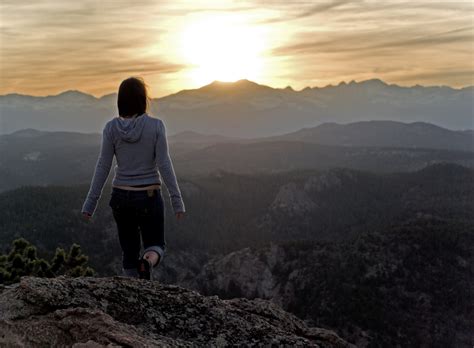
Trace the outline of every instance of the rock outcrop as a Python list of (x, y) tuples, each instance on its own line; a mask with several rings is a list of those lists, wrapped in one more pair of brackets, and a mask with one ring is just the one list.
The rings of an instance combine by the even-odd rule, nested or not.
[[(275, 267), (278, 267), (278, 262), (286, 257), (285, 250), (274, 243), (270, 243), (269, 247), (256, 250), (249, 247), (232, 252), (222, 257), (217, 257), (208, 261), (196, 275), (190, 280), (186, 282), (181, 282), (176, 284), (196, 290), (205, 295), (212, 295), (216, 294), (222, 298), (244, 297), (249, 299), (258, 298), (270, 300), (274, 303), (282, 307), (290, 301), (281, 298), (282, 292), (281, 283), (274, 275)], [(294, 296), (293, 292), (290, 296)]]
[(117, 276), (106, 278), (85, 277), (75, 278), (61, 276), (56, 278), (23, 277), (19, 283), (6, 287), (0, 287), (0, 346), (27, 347), (60, 346), (85, 347), (116, 347), (187, 346), (270, 345), (328, 347), (348, 347), (352, 346), (331, 331), (318, 328), (308, 328), (304, 322), (268, 301), (259, 299), (251, 300), (241, 298), (223, 301), (216, 296), (205, 297), (195, 291), (173, 285), (164, 285), (158, 282)]
[(271, 203), (270, 208), (271, 211), (281, 211), (292, 216), (297, 215), (302, 215), (306, 213), (310, 212), (317, 208), (317, 205), (312, 201), (310, 196), (306, 193), (304, 189), (299, 188), (296, 183), (290, 181), (290, 183), (283, 185), (279, 190), (273, 202)]

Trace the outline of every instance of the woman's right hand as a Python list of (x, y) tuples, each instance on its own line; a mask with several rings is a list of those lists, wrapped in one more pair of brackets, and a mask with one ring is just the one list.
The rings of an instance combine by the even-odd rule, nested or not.
[(183, 218), (184, 218), (184, 212), (179, 212), (175, 213), (177, 221)]
[(82, 215), (85, 220), (90, 220), (91, 218), (91, 214), (87, 213), (88, 212), (83, 212)]

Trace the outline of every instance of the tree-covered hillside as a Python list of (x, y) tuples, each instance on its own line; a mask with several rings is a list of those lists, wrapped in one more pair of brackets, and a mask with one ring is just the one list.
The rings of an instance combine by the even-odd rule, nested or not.
[(248, 248), (211, 260), (198, 274), (181, 284), (193, 287), (206, 295), (218, 295), (223, 298), (245, 297), (250, 298), (258, 297), (270, 299), (289, 311), (308, 321), (312, 325), (333, 328), (344, 338), (360, 347), (469, 347), (471, 342), (472, 304), (471, 290), (473, 285), (471, 270), (474, 240), (473, 225), (430, 216), (420, 216), (397, 226), (372, 232), (363, 233), (347, 241), (337, 243), (305, 240), (277, 243), (261, 248)]
[[(169, 251), (197, 249), (214, 253), (225, 253), (248, 246), (264, 245), (270, 241), (302, 239), (327, 240), (343, 240), (367, 231), (380, 230), (418, 216), (429, 215), (455, 222), (472, 223), (472, 201), (474, 189), (473, 170), (450, 164), (439, 164), (414, 173), (378, 174), (342, 169), (323, 171), (298, 171), (283, 173), (252, 175), (242, 175), (220, 172), (208, 176), (179, 179), (187, 209), (186, 218), (177, 224), (172, 213), (166, 189), (162, 190), (166, 205), (166, 238)], [(121, 255), (114, 221), (109, 204), (111, 186), (105, 187), (95, 215), (92, 221), (84, 221), (80, 215), (80, 210), (87, 194), (88, 185), (67, 187), (58, 186), (44, 187), (27, 186), (0, 194), (0, 244), (4, 250), (15, 238), (24, 237), (36, 245), (39, 253), (49, 252), (49, 258), (57, 246), (67, 247), (76, 241), (90, 258), (91, 265), (100, 273), (107, 274), (116, 272)]]
[[(473, 234), (474, 170), (454, 164), (437, 164), (413, 173), (380, 174), (337, 168), (323, 171), (301, 170), (291, 172), (241, 175), (220, 171), (210, 175), (178, 178), (187, 209), (186, 218), (176, 223), (165, 189), (167, 253), (157, 273), (161, 282), (173, 282), (223, 296), (268, 297), (288, 310), (318, 326), (326, 326), (338, 330), (345, 338), (362, 346), (437, 346), (450, 347), (465, 346), (471, 314), (470, 300)], [(94, 218), (88, 222), (81, 217), (80, 213), (89, 185), (40, 187), (28, 186), (0, 193), (0, 243), (4, 255), (14, 239), (23, 237), (37, 246), (38, 257), (51, 260), (57, 247), (68, 249), (75, 243), (79, 243), (98, 275), (112, 275), (120, 273), (121, 253), (114, 220), (109, 205), (110, 184), (105, 187)], [(268, 251), (268, 243), (276, 243), (278, 252)]]

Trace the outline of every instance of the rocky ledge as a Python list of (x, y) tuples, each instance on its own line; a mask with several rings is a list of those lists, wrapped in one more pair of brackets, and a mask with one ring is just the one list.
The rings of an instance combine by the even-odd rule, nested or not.
[(61, 346), (84, 347), (118, 347), (189, 346), (268, 345), (326, 347), (352, 347), (332, 331), (319, 328), (309, 328), (301, 320), (268, 301), (259, 299), (251, 300), (241, 298), (221, 301), (217, 296), (206, 297), (195, 291), (173, 285), (165, 285), (158, 282), (117, 276), (100, 278), (90, 277), (76, 278), (61, 276), (56, 278), (23, 277), (19, 283), (6, 287), (0, 287), (0, 346), (17, 347)]

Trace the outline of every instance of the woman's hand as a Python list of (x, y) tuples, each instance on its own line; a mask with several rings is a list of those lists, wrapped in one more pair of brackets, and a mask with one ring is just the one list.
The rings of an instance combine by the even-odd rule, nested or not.
[(175, 213), (177, 221), (178, 220), (179, 220), (183, 218), (184, 218), (184, 212), (178, 212), (176, 213)]
[(91, 214), (87, 213), (88, 212), (83, 212), (82, 215), (85, 220), (90, 220), (91, 218)]

